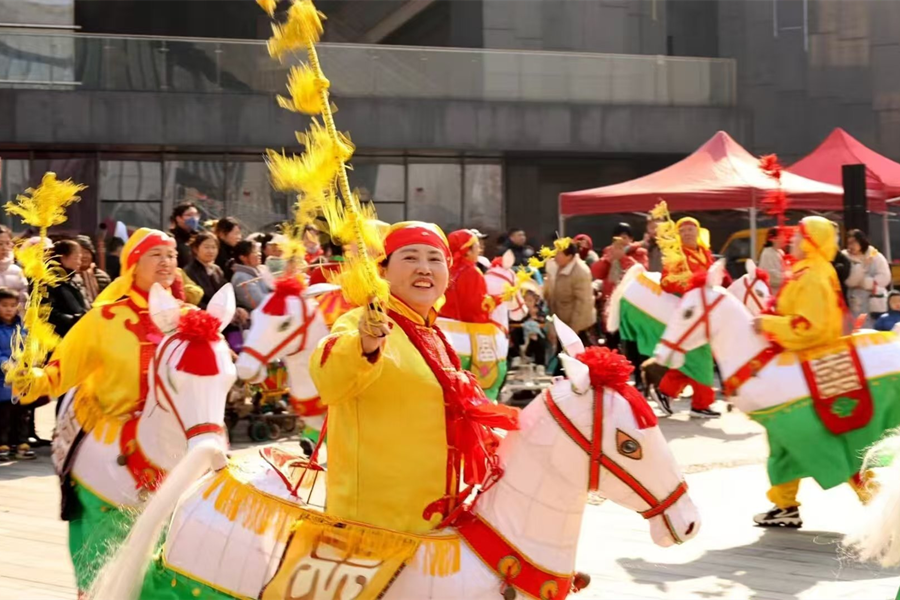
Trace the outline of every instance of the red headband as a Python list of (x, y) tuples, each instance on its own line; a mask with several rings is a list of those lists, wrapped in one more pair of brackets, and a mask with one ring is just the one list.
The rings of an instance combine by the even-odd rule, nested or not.
[(442, 236), (437, 232), (427, 228), (414, 226), (398, 229), (390, 233), (385, 240), (384, 247), (386, 256), (390, 256), (395, 251), (407, 246), (419, 244), (431, 246), (441, 251), (444, 255), (447, 261), (448, 265), (452, 262), (449, 249), (446, 242)]
[(162, 245), (175, 246), (175, 240), (165, 234), (160, 232), (155, 232), (148, 235), (138, 243), (132, 251), (128, 255), (126, 263), (126, 269), (132, 267), (138, 262), (142, 255), (149, 251), (153, 248)]

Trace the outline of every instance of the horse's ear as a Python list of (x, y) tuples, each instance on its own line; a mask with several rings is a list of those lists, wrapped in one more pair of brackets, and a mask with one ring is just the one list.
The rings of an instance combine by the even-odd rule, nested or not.
[(341, 289), (340, 286), (329, 283), (317, 283), (307, 287), (301, 294), (303, 298), (314, 298), (329, 292)]
[(585, 351), (583, 343), (576, 333), (558, 317), (554, 316), (553, 323), (555, 330), (563, 348), (568, 355), (574, 358)]
[(233, 287), (230, 283), (226, 283), (223, 287), (219, 289), (208, 303), (207, 312), (218, 319), (221, 324), (219, 329), (220, 333), (226, 326), (230, 324), (234, 316), (237, 307)]
[(707, 280), (708, 286), (713, 287), (721, 286), (724, 278), (725, 268), (725, 259), (720, 259), (713, 264), (708, 271)]
[(755, 263), (752, 259), (747, 259), (745, 265), (746, 271), (750, 278), (752, 280), (756, 278), (757, 265)]
[(158, 329), (166, 335), (170, 334), (177, 328), (180, 317), (181, 307), (178, 301), (164, 288), (159, 283), (154, 283), (150, 290), (148, 302), (149, 311), (151, 319)]
[(572, 386), (573, 391), (577, 394), (585, 394), (590, 388), (590, 375), (589, 368), (583, 363), (565, 354), (560, 354), (559, 358), (562, 364), (567, 378)]
[(515, 255), (512, 250), (507, 250), (502, 256), (502, 265), (504, 269), (511, 269), (515, 263)]

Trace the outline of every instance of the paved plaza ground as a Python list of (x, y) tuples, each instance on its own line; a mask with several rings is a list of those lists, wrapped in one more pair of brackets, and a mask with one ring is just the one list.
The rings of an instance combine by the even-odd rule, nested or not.
[[(798, 531), (766, 530), (752, 526), (751, 515), (768, 508), (764, 462), (767, 447), (761, 428), (736, 411), (714, 421), (692, 421), (686, 417), (687, 403), (680, 402), (675, 417), (661, 420), (662, 428), (687, 476), (691, 494), (704, 519), (699, 536), (681, 547), (663, 549), (652, 545), (646, 523), (640, 516), (607, 502), (587, 507), (576, 568), (591, 574), (593, 584), (576, 598), (616, 600), (706, 598), (776, 600), (792, 598), (823, 600), (841, 599), (870, 600), (894, 598), (900, 583), (900, 570), (886, 571), (872, 565), (861, 565), (841, 556), (839, 542), (861, 510), (852, 491), (846, 486), (824, 492), (812, 482), (804, 482), (801, 493), (804, 528)], [(0, 600), (75, 599), (65, 524), (58, 520), (58, 492), (47, 450), (42, 449), (36, 462), (0, 464)], [(41, 434), (49, 436), (53, 409), (43, 407), (38, 415)]]

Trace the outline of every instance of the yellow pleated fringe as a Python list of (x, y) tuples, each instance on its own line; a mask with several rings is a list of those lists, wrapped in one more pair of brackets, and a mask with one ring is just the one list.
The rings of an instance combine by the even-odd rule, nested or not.
[[(292, 531), (296, 533), (291, 544), (307, 539), (311, 549), (314, 541), (324, 535), (331, 544), (350, 549), (354, 556), (383, 559), (400, 555), (415, 556), (411, 564), (432, 576), (448, 576), (460, 572), (461, 539), (455, 535), (439, 535), (431, 536), (407, 534), (344, 520), (299, 506), (266, 493), (239, 479), (230, 466), (216, 474), (203, 492), (203, 498), (208, 499), (218, 490), (213, 506), (215, 510), (233, 522), (238, 522), (260, 536), (272, 531), (280, 542), (286, 542)], [(415, 554), (421, 546), (423, 552)]]
[(246, 528), (260, 535), (264, 535), (271, 531), (275, 533), (277, 539), (282, 542), (287, 541), (293, 524), (306, 511), (301, 507), (288, 501), (266, 493), (239, 479), (233, 473), (233, 465), (219, 471), (204, 490), (203, 497), (207, 500), (216, 490), (220, 490), (214, 501), (215, 510), (233, 522), (239, 522)]
[(84, 389), (78, 389), (73, 406), (76, 418), (84, 431), (93, 435), (94, 439), (106, 445), (110, 445), (118, 439), (127, 416), (111, 416), (104, 413), (100, 407), (94, 394)]

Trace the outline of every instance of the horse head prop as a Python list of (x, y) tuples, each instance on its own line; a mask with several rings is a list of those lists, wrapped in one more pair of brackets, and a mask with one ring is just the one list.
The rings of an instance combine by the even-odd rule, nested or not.
[(201, 444), (211, 445), (220, 451), (220, 464), (224, 465), (224, 451), (228, 448), (224, 425), (224, 410), (227, 393), (237, 378), (229, 347), (220, 333), (232, 319), (236, 308), (234, 292), (230, 284), (226, 284), (212, 298), (206, 311), (200, 310), (183, 311), (178, 301), (159, 285), (154, 285), (149, 294), (149, 311), (151, 319), (165, 336), (157, 348), (149, 375), (149, 392), (145, 412), (151, 414), (158, 409), (175, 427), (154, 427), (153, 454), (162, 462), (161, 466), (167, 469), (174, 467), (186, 452)]
[[(512, 251), (508, 250), (500, 257), (494, 260), (491, 266), (485, 274), (485, 278), (488, 294), (495, 296), (502, 296), (510, 288), (516, 285), (516, 277), (512, 268), (515, 261), (515, 257)], [(504, 307), (508, 315), (505, 320), (522, 321), (527, 315), (527, 307), (522, 296), (521, 292), (517, 292), (497, 308)]]
[(274, 284), (274, 291), (251, 313), (251, 326), (247, 333), (243, 348), (236, 363), (238, 374), (241, 379), (255, 383), (265, 379), (267, 365), (272, 361), (312, 351), (320, 338), (327, 334), (327, 328), (312, 299), (316, 296), (339, 288), (331, 284), (318, 284), (307, 287), (296, 277), (280, 277)]
[[(623, 356), (604, 348), (585, 348), (577, 335), (558, 318), (553, 322), (565, 352), (560, 357), (568, 379), (557, 381), (543, 396), (543, 401), (535, 401), (522, 413), (518, 435), (522, 443), (534, 446), (534, 451), (525, 453), (531, 465), (517, 465), (532, 472), (553, 472), (566, 482), (567, 493), (579, 494), (582, 500), (591, 491), (638, 512), (649, 521), (652, 539), (661, 546), (683, 543), (699, 531), (699, 515), (687, 492), (687, 486), (658, 426), (656, 417), (646, 400), (627, 382), (633, 368)], [(517, 464), (507, 464), (505, 479), (515, 472)], [(544, 468), (536, 468), (532, 461), (539, 461)]]
[(731, 284), (727, 291), (740, 300), (755, 317), (765, 311), (772, 297), (768, 272), (760, 268), (749, 258), (745, 263), (746, 273)]

